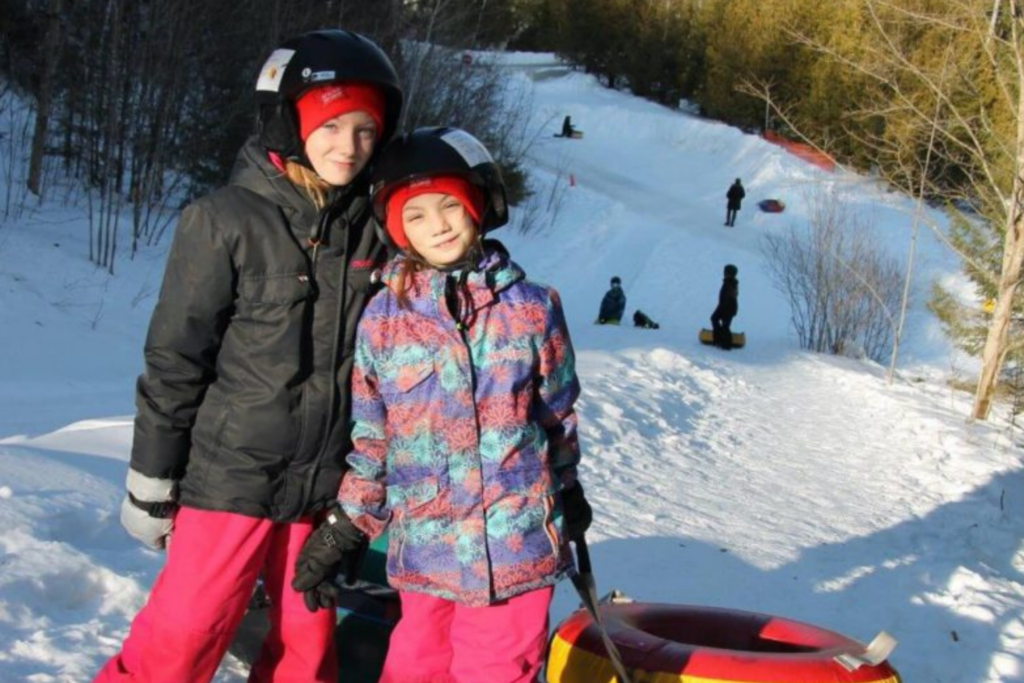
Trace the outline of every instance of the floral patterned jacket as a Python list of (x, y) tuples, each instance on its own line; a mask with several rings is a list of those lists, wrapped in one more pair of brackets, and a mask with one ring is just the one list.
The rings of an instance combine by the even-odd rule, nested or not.
[(558, 294), (553, 289), (529, 281), (500, 244), (489, 240), (479, 268), (457, 275), (428, 269), (411, 275), (404, 307), (392, 291), (403, 256), (391, 262), (383, 274), (386, 287), (369, 302), (358, 327), (352, 380), (354, 448), (338, 496), (344, 510), (358, 527), (373, 537), (389, 529), (387, 572), (392, 586), (400, 590), (426, 593), (478, 607), (557, 582), (572, 568), (572, 559), (564, 534), (560, 490), (575, 483), (579, 451), (574, 404), (580, 392), (572, 347)]

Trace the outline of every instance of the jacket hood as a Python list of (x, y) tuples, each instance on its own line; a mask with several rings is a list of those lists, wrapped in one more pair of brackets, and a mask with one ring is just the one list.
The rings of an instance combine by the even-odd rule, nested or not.
[[(280, 206), (292, 225), (308, 225), (315, 221), (319, 212), (304, 190), (289, 180), (269, 159), (268, 152), (259, 142), (257, 136), (251, 136), (238, 153), (229, 181), (231, 185), (242, 187)], [(364, 172), (349, 185), (332, 190), (328, 196), (328, 205), (334, 204), (353, 193), (367, 195), (366, 173)]]

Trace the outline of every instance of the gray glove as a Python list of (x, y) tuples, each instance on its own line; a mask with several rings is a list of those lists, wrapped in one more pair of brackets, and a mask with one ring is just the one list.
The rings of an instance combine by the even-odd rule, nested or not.
[(150, 548), (158, 550), (165, 548), (173, 527), (174, 516), (177, 510), (177, 481), (147, 477), (129, 468), (126, 484), (128, 493), (121, 505), (121, 524), (130, 535)]

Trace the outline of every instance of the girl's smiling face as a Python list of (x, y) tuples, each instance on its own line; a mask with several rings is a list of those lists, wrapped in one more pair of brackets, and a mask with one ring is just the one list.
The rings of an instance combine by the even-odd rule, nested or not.
[(459, 262), (471, 249), (477, 237), (477, 229), (471, 217), (459, 200), (452, 195), (440, 193), (423, 193), (415, 196), (406, 201), (402, 209), (402, 222), (405, 234), (412, 248), (430, 264), (436, 267), (446, 267)]
[(359, 110), (349, 112), (328, 120), (309, 134), (305, 142), (305, 152), (313, 168), (322, 179), (332, 185), (338, 187), (348, 185), (364, 168), (372, 155), (377, 137), (376, 125), (372, 117), (364, 111)]

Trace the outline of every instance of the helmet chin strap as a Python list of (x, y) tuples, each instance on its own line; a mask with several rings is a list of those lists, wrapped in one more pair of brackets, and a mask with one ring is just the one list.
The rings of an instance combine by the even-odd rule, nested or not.
[(482, 234), (478, 233), (473, 243), (460, 260), (441, 269), (446, 272), (459, 271), (471, 272), (476, 270), (483, 255)]
[(472, 295), (469, 290), (468, 281), (469, 275), (477, 269), (483, 253), (482, 234), (478, 234), (473, 244), (460, 261), (439, 270), (448, 274), (445, 278), (445, 302), (456, 323), (456, 328), (464, 334), (472, 324), (476, 311)]

